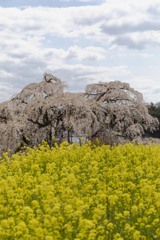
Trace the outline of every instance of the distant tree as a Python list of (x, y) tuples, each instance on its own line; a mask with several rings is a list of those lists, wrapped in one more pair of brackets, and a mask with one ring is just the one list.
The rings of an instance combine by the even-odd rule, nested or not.
[(149, 114), (153, 116), (154, 117), (158, 118), (158, 119), (160, 123), (160, 102), (155, 103), (155, 105), (152, 101), (148, 106)]

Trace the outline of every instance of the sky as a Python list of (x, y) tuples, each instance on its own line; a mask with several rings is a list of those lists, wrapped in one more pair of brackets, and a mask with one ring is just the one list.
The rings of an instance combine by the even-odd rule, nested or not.
[(27, 85), (34, 82), (40, 82), (43, 78), (44, 73), (50, 73), (58, 77), (68, 85), (66, 91), (72, 91), (77, 92), (84, 91), (87, 84), (102, 82), (108, 82), (117, 80), (129, 83), (131, 87), (143, 94), (145, 103), (160, 102), (160, 0), (70, 0), (0, 0), (0, 102), (6, 101), (21, 90)]

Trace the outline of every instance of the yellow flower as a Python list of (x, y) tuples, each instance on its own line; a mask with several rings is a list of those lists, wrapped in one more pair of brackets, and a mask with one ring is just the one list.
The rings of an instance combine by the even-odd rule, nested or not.
[(156, 233), (159, 238), (160, 236), (160, 228), (157, 228)]
[(124, 240), (123, 236), (122, 238), (121, 235), (118, 233), (116, 233), (114, 236), (113, 240)]
[(111, 231), (114, 229), (114, 224), (110, 222), (107, 224), (107, 227), (110, 232)]
[(80, 145), (74, 144), (62, 143), (59, 147), (57, 143), (51, 149), (44, 140), (37, 148), (27, 148), (27, 152), (15, 154), (10, 157), (7, 153), (1, 158), (0, 169), (0, 239), (38, 239), (55, 240), (62, 239), (67, 240), (71, 239), (80, 240), (87, 239), (92, 240), (104, 240), (108, 239), (119, 240), (127, 239), (144, 240), (160, 237), (159, 219), (160, 201), (160, 147), (155, 145), (139, 145), (128, 144), (110, 147), (105, 145), (94, 146), (90, 143)]
[(33, 209), (35, 209), (39, 208), (39, 204), (37, 200), (33, 200), (31, 204)]
[(134, 240), (138, 240), (141, 239), (141, 235), (139, 231), (137, 230), (135, 230), (133, 234), (133, 238)]
[(123, 213), (125, 217), (129, 217), (130, 216), (130, 212), (125, 210)]
[(133, 205), (131, 208), (132, 214), (137, 214), (138, 213), (138, 209), (137, 205)]

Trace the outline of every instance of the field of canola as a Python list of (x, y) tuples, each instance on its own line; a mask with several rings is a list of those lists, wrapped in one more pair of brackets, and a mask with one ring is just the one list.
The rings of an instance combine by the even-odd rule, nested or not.
[(39, 148), (29, 149), (27, 153), (13, 155), (12, 160), (5, 154), (3, 159), (0, 164), (0, 240), (56, 240), (60, 239), (65, 240), (119, 240), (160, 239), (160, 146), (156, 145), (135, 145), (129, 144), (112, 147), (108, 146), (94, 146), (89, 143), (79, 146), (75, 144), (71, 145), (63, 142), (60, 147), (56, 146), (51, 149), (45, 142)]

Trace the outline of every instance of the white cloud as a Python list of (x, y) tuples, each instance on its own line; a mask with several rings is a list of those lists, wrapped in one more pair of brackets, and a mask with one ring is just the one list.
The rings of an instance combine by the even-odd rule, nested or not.
[(57, 76), (64, 80), (64, 81), (69, 82), (69, 89), (73, 91), (80, 91), (84, 90), (84, 89), (87, 84), (99, 82), (114, 81), (117, 77), (120, 78), (125, 76), (125, 77), (130, 73), (129, 69), (125, 66), (109, 67), (101, 67), (87, 66), (79, 64), (75, 65), (65, 65), (59, 69), (55, 69), (54, 72)]
[(160, 85), (158, 81), (154, 78), (153, 78), (146, 76), (142, 76), (134, 77), (134, 76), (128, 81), (133, 88), (142, 93), (145, 101), (146, 102), (150, 103), (151, 102), (158, 102), (159, 100), (160, 89)]
[(66, 55), (66, 59), (73, 59), (81, 61), (86, 60), (90, 60), (97, 61), (104, 60), (105, 58), (105, 50), (103, 48), (91, 46), (83, 48), (81, 48), (75, 45), (75, 46), (70, 47), (67, 52)]
[[(13, 8), (5, 9), (0, 7), (0, 16), (1, 28), (6, 29), (5, 33), (14, 37), (21, 35), (22, 39), (35, 36), (35, 31), (37, 37), (44, 37), (46, 34), (70, 38), (77, 38), (81, 37), (91, 39), (96, 41), (98, 40), (103, 41), (109, 44), (113, 42), (119, 45), (123, 45), (128, 47), (139, 48), (139, 45), (160, 44), (159, 31), (160, 33), (160, 23), (159, 16), (153, 16), (153, 2), (148, 0), (144, 5), (136, 1), (132, 1), (120, 0), (118, 5), (117, 1), (113, 0), (101, 5), (93, 6), (70, 7), (66, 8), (52, 8), (42, 7), (21, 9)], [(160, 9), (160, 2), (156, 1)], [(153, 33), (154, 38), (150, 38)], [(125, 3), (125, 8), (123, 7)]]
[(87, 3), (85, 2), (89, 3), (93, 1), (94, 0), (79, 0), (79, 2), (80, 2)]
[(0, 84), (0, 102), (6, 100), (7, 100), (15, 93), (16, 89), (18, 93), (18, 90), (21, 90), (17, 88), (18, 89), (13, 88), (13, 86), (9, 83), (1, 81)]
[[(88, 6), (59, 8), (41, 7), (13, 8), (4, 8), (0, 7), (0, 69), (0, 100), (12, 92), (16, 92), (17, 90), (30, 82), (39, 81), (42, 77), (43, 73), (47, 71), (55, 72), (63, 79), (68, 81), (72, 89), (77, 90), (81, 89), (88, 83), (99, 81), (120, 80), (133, 81), (135, 88), (142, 83), (142, 90), (146, 83), (143, 79), (147, 79), (147, 86), (145, 96), (151, 91), (150, 98), (154, 93), (158, 99), (156, 88), (151, 88), (153, 82), (157, 89), (159, 90), (158, 77), (149, 75), (147, 78), (148, 70), (145, 66), (145, 57), (149, 62), (151, 58), (158, 62), (155, 56), (156, 50), (153, 54), (151, 49), (160, 46), (160, 21), (159, 17), (160, 9), (160, 4), (159, 0), (152, 1), (148, 0), (135, 1), (131, 0), (108, 0), (105, 3), (93, 6)], [(132, 68), (136, 65), (140, 55), (144, 57), (142, 67), (144, 72), (140, 72), (139, 67)], [(77, 0), (83, 2), (92, 2), (89, 0)], [(137, 61), (133, 60), (137, 55)], [(149, 48), (151, 52), (147, 52)]]

